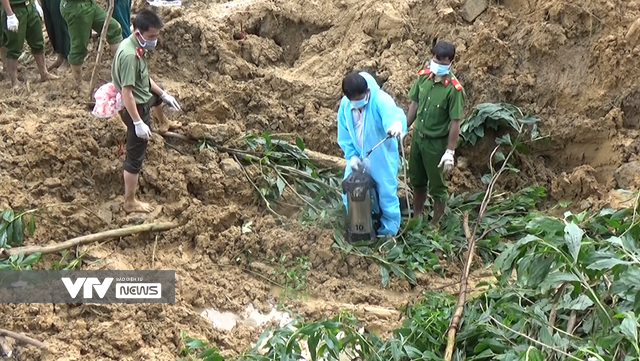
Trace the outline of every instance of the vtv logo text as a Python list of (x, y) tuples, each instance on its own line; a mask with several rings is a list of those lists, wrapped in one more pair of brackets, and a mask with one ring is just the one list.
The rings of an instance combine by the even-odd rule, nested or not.
[(82, 277), (77, 279), (75, 282), (72, 282), (70, 278), (64, 277), (62, 280), (67, 290), (72, 298), (75, 298), (78, 294), (81, 288), (83, 289), (83, 298), (87, 298), (89, 299), (93, 298), (93, 294), (92, 290), (95, 288), (96, 292), (100, 298), (103, 298), (108, 290), (114, 278), (105, 278), (102, 284), (98, 279), (93, 277), (87, 278)]

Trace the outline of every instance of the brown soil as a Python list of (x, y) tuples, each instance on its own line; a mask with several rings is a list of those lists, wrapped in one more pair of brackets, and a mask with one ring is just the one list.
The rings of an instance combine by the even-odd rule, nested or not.
[[(159, 10), (166, 24), (158, 51), (152, 52), (151, 71), (181, 103), (184, 112), (171, 116), (185, 126), (182, 132), (198, 135), (205, 128), (223, 145), (246, 132), (298, 133), (310, 149), (340, 157), (335, 140), (335, 112), (340, 96), (340, 80), (346, 72), (357, 68), (370, 70), (390, 94), (406, 107), (406, 92), (428, 54), (428, 45), (435, 36), (451, 39), (459, 48), (455, 71), (468, 93), (468, 106), (481, 102), (509, 101), (543, 118), (542, 130), (552, 134), (551, 148), (538, 147), (521, 165), (522, 173), (505, 178), (504, 187), (513, 188), (534, 184), (545, 185), (554, 199), (594, 205), (625, 202), (613, 189), (638, 186), (635, 174), (640, 124), (640, 94), (628, 80), (639, 77), (636, 26), (626, 33), (640, 12), (640, 1), (600, 0), (578, 5), (559, 0), (502, 0), (470, 24), (461, 19), (458, 0), (428, 2), (391, 0), (303, 1), (238, 0), (229, 2), (183, 0), (183, 7)], [(178, 220), (181, 227), (161, 234), (128, 237), (120, 241), (85, 247), (81, 250), (103, 260), (87, 269), (176, 269), (177, 280), (175, 305), (0, 305), (3, 328), (28, 334), (51, 345), (47, 353), (28, 347), (16, 348), (20, 360), (174, 360), (181, 332), (207, 338), (231, 356), (256, 341), (259, 331), (241, 327), (229, 333), (215, 331), (198, 311), (206, 307), (240, 312), (250, 302), (264, 310), (273, 296), (272, 285), (254, 274), (268, 274), (270, 258), (308, 256), (312, 266), (307, 287), (314, 300), (292, 302), (292, 308), (311, 319), (334, 313), (341, 302), (395, 308), (417, 294), (406, 282), (393, 281), (388, 292), (381, 291), (378, 266), (361, 258), (342, 257), (331, 248), (333, 232), (293, 225), (284, 229), (255, 201), (252, 188), (233, 159), (223, 152), (204, 151), (196, 156), (188, 145), (177, 145), (186, 155), (163, 145), (162, 137), (154, 133), (140, 183), (142, 198), (162, 207), (149, 216), (127, 216), (119, 209), (123, 190), (121, 166), (123, 157), (116, 152), (124, 134), (120, 119), (98, 120), (89, 113), (84, 99), (73, 99), (66, 86), (72, 82), (71, 72), (63, 72), (60, 80), (39, 85), (32, 64), (21, 72), (31, 83), (16, 94), (3, 81), (0, 114), (0, 206), (24, 209), (46, 206), (30, 244), (44, 244), (143, 221)], [(487, 138), (474, 151), (462, 150), (451, 182), (456, 191), (481, 189), (479, 180), (494, 142)], [(450, 280), (421, 275), (418, 289), (439, 287), (454, 282), (459, 267), (452, 266)], [(387, 331), (398, 323), (367, 316), (369, 326)], [(99, 82), (109, 79), (110, 54), (105, 55)], [(247, 40), (234, 42), (232, 35), (243, 24)], [(253, 273), (243, 271), (236, 262), (246, 265), (250, 254)], [(252, 220), (252, 232), (243, 234), (240, 226)], [(439, 12), (451, 6), (456, 13)]]

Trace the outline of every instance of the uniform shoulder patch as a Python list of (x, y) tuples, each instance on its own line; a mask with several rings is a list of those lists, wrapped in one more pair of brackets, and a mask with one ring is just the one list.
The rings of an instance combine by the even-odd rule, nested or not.
[(431, 74), (431, 72), (429, 68), (425, 68), (421, 70), (418, 73), (418, 75), (427, 75)]
[(463, 87), (459, 82), (457, 79), (458, 78), (453, 77), (452, 79), (451, 77), (451, 84), (453, 84), (455, 89), (458, 91), (460, 91), (464, 88)]

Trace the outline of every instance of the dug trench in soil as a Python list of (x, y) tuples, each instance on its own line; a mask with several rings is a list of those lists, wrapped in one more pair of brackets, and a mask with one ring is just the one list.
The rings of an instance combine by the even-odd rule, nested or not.
[[(182, 7), (158, 9), (166, 24), (157, 51), (151, 53), (151, 72), (181, 103), (183, 112), (169, 115), (184, 125), (182, 132), (196, 135), (205, 128), (218, 144), (230, 145), (246, 132), (297, 133), (310, 149), (341, 157), (335, 138), (335, 118), (342, 75), (353, 69), (365, 69), (373, 73), (385, 90), (406, 108), (406, 93), (428, 54), (428, 45), (435, 36), (453, 40), (458, 48), (454, 71), (467, 91), (467, 113), (479, 102), (510, 102), (542, 118), (542, 130), (552, 135), (551, 148), (538, 147), (526, 159), (519, 174), (506, 178), (501, 186), (511, 189), (533, 184), (545, 185), (553, 198), (594, 205), (608, 202), (612, 188), (636, 188), (639, 119), (636, 115), (640, 97), (629, 80), (638, 76), (636, 39), (626, 37), (629, 26), (640, 14), (639, 1), (598, 1), (577, 5), (555, 0), (524, 1), (510, 0), (491, 7), (471, 24), (461, 18), (457, 1), (437, 1), (427, 6), (417, 1), (252, 1), (212, 2), (184, 0)], [(251, 253), (255, 268), (285, 254), (290, 259), (302, 254), (309, 257), (308, 292), (326, 303), (350, 303), (394, 308), (404, 301), (411, 287), (404, 281), (391, 282), (392, 293), (381, 292), (378, 266), (363, 259), (339, 256), (331, 247), (333, 232), (295, 225), (282, 229), (255, 199), (253, 190), (230, 155), (208, 149), (196, 155), (188, 146), (179, 146), (184, 154), (164, 146), (161, 136), (154, 134), (140, 182), (141, 197), (162, 206), (149, 216), (127, 216), (118, 208), (122, 198), (121, 156), (116, 152), (124, 134), (120, 119), (99, 120), (89, 115), (82, 99), (72, 99), (65, 87), (73, 81), (70, 72), (62, 72), (60, 80), (38, 85), (33, 64), (22, 72), (30, 81), (28, 89), (11, 94), (5, 80), (0, 105), (0, 206), (27, 209), (68, 202), (41, 212), (37, 231), (27, 244), (45, 244), (140, 222), (177, 221), (183, 226), (169, 232), (125, 238), (120, 242), (85, 246), (81, 251), (102, 260), (85, 269), (176, 269), (178, 287), (175, 305), (1, 305), (3, 327), (48, 343), (49, 351), (20, 346), (15, 349), (19, 360), (101, 359), (126, 360), (173, 360), (178, 347), (180, 331), (209, 340), (231, 356), (256, 341), (259, 331), (241, 327), (228, 333), (217, 331), (196, 311), (205, 307), (239, 312), (249, 303), (266, 312), (272, 285), (234, 266), (236, 256)], [(460, 150), (451, 179), (452, 191), (479, 190), (494, 139), (487, 138), (472, 150)], [(333, 312), (335, 307), (315, 307), (296, 300), (295, 309), (310, 319)], [(433, 275), (420, 277), (420, 286), (428, 288), (454, 281), (459, 270), (453, 265), (450, 280), (434, 281)], [(111, 56), (105, 52), (98, 84), (108, 81)], [(243, 41), (232, 40), (242, 23), (247, 38)], [(242, 225), (252, 221), (251, 233), (242, 233)], [(44, 264), (51, 265), (61, 257), (48, 256)], [(88, 60), (84, 77), (91, 76)], [(395, 325), (385, 322), (382, 331)], [(146, 6), (138, 0), (136, 9)]]

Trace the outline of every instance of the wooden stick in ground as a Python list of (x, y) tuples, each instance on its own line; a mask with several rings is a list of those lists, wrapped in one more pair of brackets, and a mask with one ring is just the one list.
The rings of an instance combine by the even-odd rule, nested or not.
[(164, 231), (178, 227), (180, 225), (175, 222), (164, 222), (160, 223), (154, 223), (131, 226), (88, 235), (75, 238), (57, 244), (46, 246), (26, 246), (8, 249), (0, 249), (0, 258), (5, 258), (22, 253), (26, 256), (32, 254), (40, 252), (44, 254), (52, 253), (56, 252), (77, 246), (107, 240), (113, 238), (118, 238), (144, 232)]
[(46, 348), (46, 344), (39, 341), (31, 338), (27, 336), (10, 331), (2, 329), (0, 329), (0, 336), (4, 336), (12, 338), (18, 341), (32, 345), (41, 348)]
[(463, 228), (468, 245), (469, 252), (468, 253), (460, 284), (460, 288), (455, 310), (447, 333), (447, 343), (444, 360), (447, 361), (452, 361), (453, 351), (457, 329), (462, 317), (468, 286), (468, 279), (475, 252), (475, 237), (472, 236), (469, 226), (469, 216), (468, 212), (464, 212), (463, 217)]
[(94, 65), (90, 81), (89, 92), (89, 102), (91, 103), (93, 100), (93, 90), (95, 86), (96, 82), (96, 78), (97, 72), (99, 68), (99, 64), (101, 60), (103, 51), (103, 45), (105, 42), (107, 32), (110, 21), (113, 13), (115, 0), (109, 0), (109, 4), (106, 17), (101, 31), (97, 53), (96, 61)]

